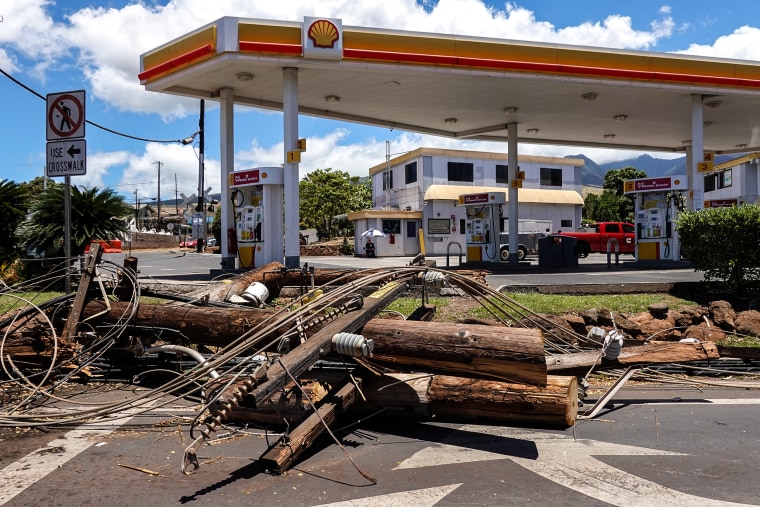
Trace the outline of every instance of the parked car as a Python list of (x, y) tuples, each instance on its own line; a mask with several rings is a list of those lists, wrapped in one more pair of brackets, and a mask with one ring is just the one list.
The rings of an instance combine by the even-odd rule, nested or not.
[(193, 238), (189, 238), (179, 244), (180, 248), (196, 248), (197, 246), (197, 239)]

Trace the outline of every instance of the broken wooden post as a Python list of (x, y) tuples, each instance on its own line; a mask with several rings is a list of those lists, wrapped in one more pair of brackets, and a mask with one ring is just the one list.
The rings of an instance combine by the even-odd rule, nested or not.
[(542, 332), (537, 329), (515, 328), (440, 322), (427, 322), (405, 321), (401, 326), (397, 320), (383, 319), (374, 319), (363, 326), (362, 335), (374, 342), (373, 355), (365, 360), (371, 364), (378, 364), (398, 370), (417, 371), (486, 379), (511, 381), (541, 386), (546, 384), (546, 365)]
[(80, 322), (80, 318), (86, 302), (90, 284), (95, 277), (96, 271), (96, 265), (100, 263), (103, 251), (99, 243), (93, 242), (90, 247), (90, 251), (86, 258), (85, 265), (80, 278), (78, 289), (76, 294), (63, 331), (61, 337), (64, 342), (71, 342)]
[(548, 376), (545, 387), (515, 383), (492, 381), (443, 375), (430, 375), (391, 373), (375, 379), (366, 378), (362, 390), (367, 399), (367, 403), (358, 403), (358, 407), (368, 411), (372, 409), (372, 405), (379, 405), (385, 408), (389, 415), (396, 417), (405, 416), (420, 419), (453, 422), (480, 422), (534, 427), (539, 426), (569, 427), (575, 424), (578, 406), (577, 378), (572, 376)]
[(297, 426), (287, 435), (282, 437), (261, 455), (258, 461), (263, 468), (273, 473), (282, 473), (295, 463), (295, 462), (326, 428), (332, 425), (337, 419), (339, 415), (347, 410), (356, 399), (357, 387), (347, 378), (338, 386), (323, 400), (316, 413), (313, 413)]
[(286, 368), (284, 369), (277, 363), (273, 364), (267, 372), (267, 379), (261, 384), (249, 395), (254, 407), (260, 407), (278, 390), (283, 388), (288, 379), (286, 369), (297, 378), (323, 356), (331, 351), (331, 339), (337, 333), (355, 333), (400, 294), (408, 289), (407, 279), (403, 280), (391, 281), (364, 299), (364, 307), (359, 310), (355, 310), (343, 315), (328, 323), (321, 329), (310, 336), (308, 340), (295, 348), (281, 359)]
[(550, 374), (571, 375), (585, 375), (593, 365), (595, 371), (618, 369), (637, 365), (679, 363), (720, 358), (716, 344), (709, 342), (687, 343), (675, 342), (658, 342), (652, 341), (642, 345), (623, 347), (617, 359), (613, 361), (602, 358), (599, 351), (587, 351), (546, 356), (547, 370)]

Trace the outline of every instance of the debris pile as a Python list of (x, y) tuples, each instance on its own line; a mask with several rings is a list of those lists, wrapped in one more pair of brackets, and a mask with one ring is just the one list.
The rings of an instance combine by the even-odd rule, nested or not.
[[(329, 272), (307, 268), (289, 271), (277, 262), (186, 294), (142, 290), (137, 275), (137, 258), (126, 258), (123, 267), (101, 262), (101, 250), (95, 245), (87, 256), (76, 294), (37, 303), (18, 297), (19, 307), (1, 319), (0, 361), (6, 380), (25, 392), (21, 399), (0, 411), (0, 424), (10, 426), (67, 424), (73, 420), (114, 417), (121, 411), (147, 411), (165, 396), (201, 396), (204, 404), (189, 431), (194, 440), (186, 449), (180, 469), (189, 475), (199, 467), (197, 452), (226, 422), (244, 422), (287, 429), (258, 459), (265, 468), (278, 474), (290, 468), (322, 433), (327, 432), (341, 445), (331, 430), (346, 413), (385, 415), (523, 426), (572, 427), (578, 414), (578, 381), (590, 372), (657, 363), (718, 359), (720, 353), (713, 343), (693, 340), (686, 343), (647, 341), (612, 351), (608, 329), (585, 333), (536, 313), (465, 275), (446, 272), (425, 264), (380, 270)], [(79, 413), (68, 411), (37, 413), (31, 401), (51, 394), (64, 381), (107, 377), (142, 383), (151, 379), (156, 388), (131, 399)], [(477, 323), (431, 322), (436, 308), (428, 303), (431, 290), (454, 289), (477, 301), (492, 319)], [(419, 307), (402, 321), (379, 318), (387, 306), (414, 286), (421, 295)], [(140, 298), (148, 293), (165, 301), (161, 304), (147, 304)], [(297, 288), (293, 297), (282, 297), (292, 287)]]

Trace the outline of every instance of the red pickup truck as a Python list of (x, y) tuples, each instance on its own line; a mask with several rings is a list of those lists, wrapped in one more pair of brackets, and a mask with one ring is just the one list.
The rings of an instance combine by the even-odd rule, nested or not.
[[(574, 232), (561, 232), (562, 235), (574, 237), (577, 239), (576, 250), (578, 257), (585, 258), (590, 252), (599, 253), (607, 253), (608, 241), (612, 238), (617, 240), (620, 253), (635, 254), (635, 228), (633, 224), (620, 222), (601, 222), (599, 223), (586, 226)], [(610, 242), (610, 251), (615, 252), (614, 244)]]

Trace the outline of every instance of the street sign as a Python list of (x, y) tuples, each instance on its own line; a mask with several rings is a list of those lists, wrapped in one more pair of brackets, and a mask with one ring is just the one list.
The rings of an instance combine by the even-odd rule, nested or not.
[(81, 90), (51, 94), (46, 95), (47, 106), (46, 123), (47, 140), (52, 141), (64, 139), (70, 139), (83, 138), (85, 134), (85, 90)]
[(52, 141), (47, 143), (46, 160), (46, 177), (54, 177), (80, 175), (86, 175), (86, 142), (83, 138), (67, 141)]
[(287, 151), (287, 163), (300, 163), (301, 161), (301, 152), (297, 150)]

